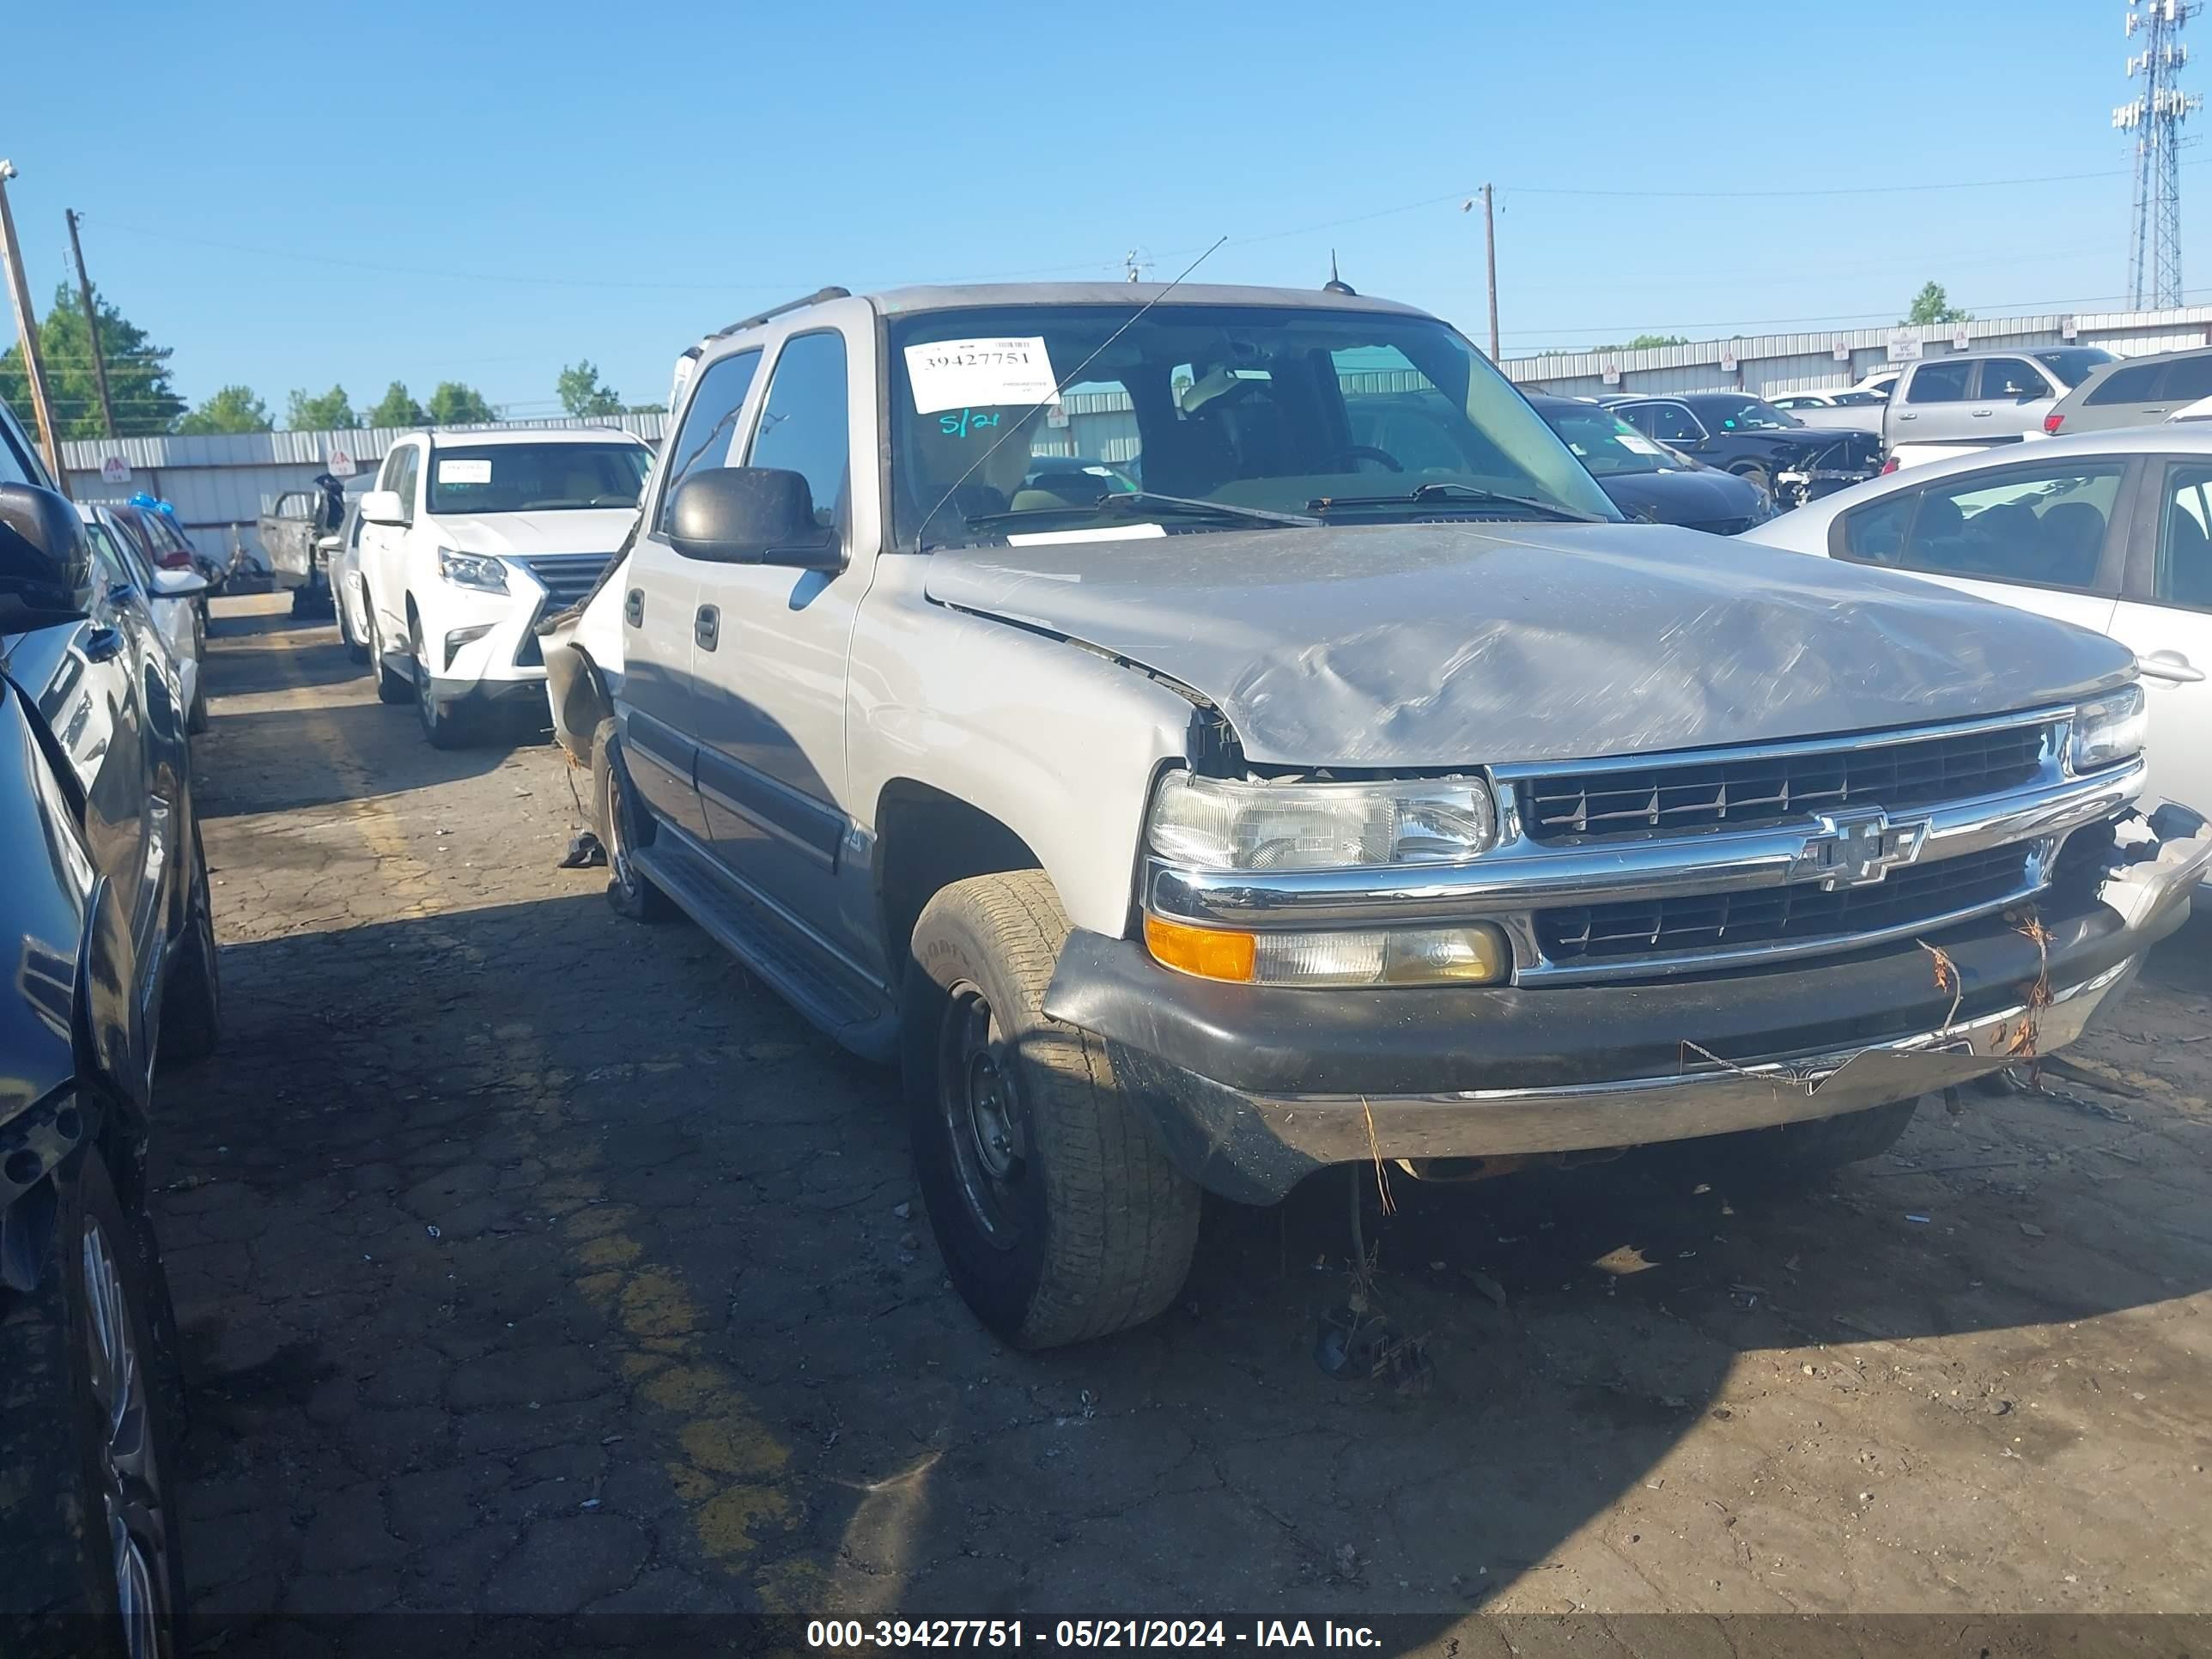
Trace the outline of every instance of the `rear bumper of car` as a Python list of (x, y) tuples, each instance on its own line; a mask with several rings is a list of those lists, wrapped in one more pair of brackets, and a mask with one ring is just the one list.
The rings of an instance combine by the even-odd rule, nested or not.
[(1079, 933), (1070, 939), (1045, 1000), (1045, 1012), (1103, 1037), (1117, 1077), (1146, 1106), (1167, 1152), (1200, 1183), (1233, 1200), (1272, 1202), (1316, 1168), (1358, 1160), (1489, 1158), (1606, 1149), (1756, 1128), (1864, 1109), (1936, 1091), (2069, 1044), (2119, 996), (2150, 946), (2186, 920), (2191, 892), (2212, 866), (2212, 830), (2198, 821), (2181, 832), (2142, 842), (2018, 911), (1982, 919), (1931, 937), (1843, 957), (1693, 978), (1600, 985), (1318, 991), (1213, 983), (1160, 968), (1137, 942)]

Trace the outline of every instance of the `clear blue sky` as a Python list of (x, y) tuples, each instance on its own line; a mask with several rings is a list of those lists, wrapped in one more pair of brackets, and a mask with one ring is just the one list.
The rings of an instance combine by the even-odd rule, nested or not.
[[(811, 288), (994, 276), (1111, 276), (1133, 246), (1165, 277), (1222, 234), (1207, 280), (1318, 284), (1334, 246), (1347, 279), (1484, 331), (1480, 223), (1457, 200), (1486, 178), (1497, 181), (1505, 349), (1893, 321), (1929, 276), (1978, 313), (2115, 305), (2125, 282), (2129, 155), (2108, 114), (2126, 95), (2122, 0), (1859, 0), (1850, 5), (1613, 1), (1237, 6), (1121, 0), (1109, 6), (583, 3), (94, 3), (10, 8), (0, 147), (23, 174), (10, 189), (40, 306), (66, 272), (63, 209), (83, 214), (87, 260), (104, 293), (167, 346), (185, 397), (243, 380), (280, 413), (288, 389), (343, 384), (362, 405), (398, 377), (418, 395), (453, 377), (520, 413), (550, 412), (561, 364), (588, 356), (630, 401), (663, 398), (675, 355), (711, 327)], [(2212, 291), (2212, 169), (2184, 169), (2187, 278)], [(1812, 197), (1806, 191), (2097, 173), (2112, 175), (2007, 188)]]

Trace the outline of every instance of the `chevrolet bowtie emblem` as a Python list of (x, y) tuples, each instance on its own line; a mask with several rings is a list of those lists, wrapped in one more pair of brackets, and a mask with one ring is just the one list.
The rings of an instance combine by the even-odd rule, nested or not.
[(1915, 861), (1929, 828), (1926, 818), (1893, 823), (1880, 808), (1823, 814), (1819, 832), (1808, 836), (1791, 868), (1792, 881), (1817, 880), (1825, 891), (1882, 882), (1890, 870)]

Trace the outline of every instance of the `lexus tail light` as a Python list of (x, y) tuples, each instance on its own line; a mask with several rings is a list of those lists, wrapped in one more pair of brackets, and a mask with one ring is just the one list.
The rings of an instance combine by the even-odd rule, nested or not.
[(2045, 416), (2043, 423), (2044, 431), (2050, 435), (2057, 435), (2062, 428), (2064, 417), (2063, 414), (2055, 410)]

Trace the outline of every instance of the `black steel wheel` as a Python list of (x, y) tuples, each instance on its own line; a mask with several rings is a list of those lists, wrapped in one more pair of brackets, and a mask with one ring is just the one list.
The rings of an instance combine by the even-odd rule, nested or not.
[(1017, 1347), (1043, 1348), (1103, 1336), (1146, 1322), (1171, 1304), (1184, 1282), (1195, 1247), (1201, 1194), (1158, 1146), (1141, 1106), (1119, 1085), (1099, 1038), (1044, 1015), (1041, 1003), (1071, 927), (1042, 872), (1023, 871), (965, 879), (939, 890), (924, 908), (913, 932), (901, 1012), (903, 1073), (918, 1181), (949, 1276), (985, 1325)]

